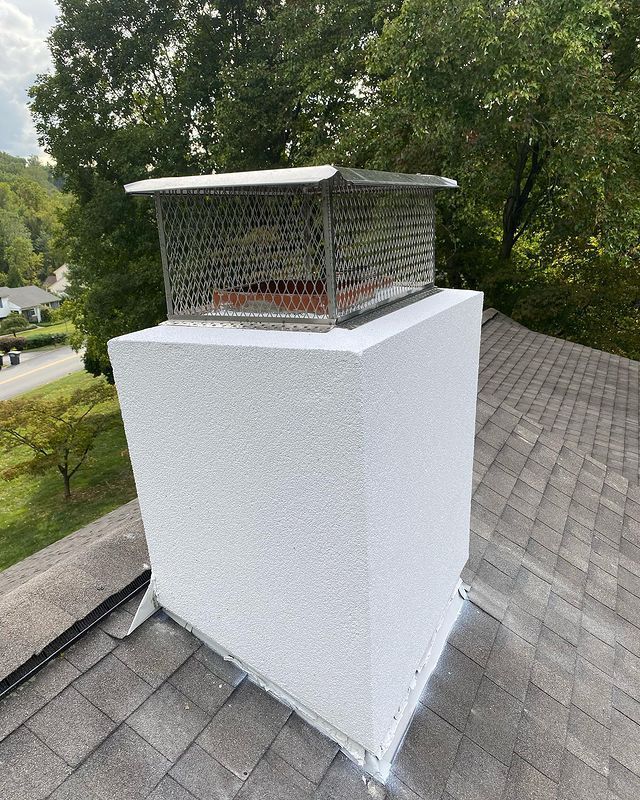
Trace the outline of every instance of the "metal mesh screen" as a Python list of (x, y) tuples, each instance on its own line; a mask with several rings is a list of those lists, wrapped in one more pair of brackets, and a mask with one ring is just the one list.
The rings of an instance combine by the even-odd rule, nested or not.
[(338, 319), (420, 290), (434, 284), (434, 224), (435, 212), (433, 190), (409, 189), (364, 188), (348, 186), (332, 193), (333, 241), (337, 315)]
[(354, 187), (346, 185), (329, 187), (259, 188), (212, 190), (190, 190), (159, 194), (156, 198), (170, 319), (220, 319), (271, 322), (330, 322), (363, 312), (434, 283), (434, 207), (432, 190), (405, 188)]
[(166, 268), (168, 273), (171, 315), (178, 318), (205, 317), (281, 318), (291, 316), (310, 319), (328, 316), (326, 289), (324, 238), (321, 199), (318, 195), (292, 190), (278, 191), (253, 189), (245, 192), (187, 193), (162, 195), (159, 200), (165, 240)]

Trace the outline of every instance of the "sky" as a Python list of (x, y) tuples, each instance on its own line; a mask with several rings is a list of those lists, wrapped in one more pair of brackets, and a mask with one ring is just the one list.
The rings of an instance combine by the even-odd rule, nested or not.
[(12, 155), (25, 157), (33, 154), (44, 155), (38, 145), (36, 133), (27, 106), (27, 91), (37, 74), (48, 71), (50, 64), (49, 54), (46, 44), (46, 38), (55, 21), (56, 7), (54, 0), (0, 0), (0, 150), (8, 152)]

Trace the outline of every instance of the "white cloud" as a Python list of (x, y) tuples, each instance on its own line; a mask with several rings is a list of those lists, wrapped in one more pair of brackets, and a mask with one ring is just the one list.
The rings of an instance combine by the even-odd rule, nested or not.
[(34, 81), (37, 74), (47, 71), (51, 63), (45, 39), (55, 20), (56, 10), (54, 0), (0, 0), (0, 149), (19, 156), (26, 156), (36, 153), (41, 154), (27, 104), (27, 91)]

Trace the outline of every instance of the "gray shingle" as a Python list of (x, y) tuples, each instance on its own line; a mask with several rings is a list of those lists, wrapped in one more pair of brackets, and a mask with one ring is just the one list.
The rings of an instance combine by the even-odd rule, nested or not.
[(612, 713), (611, 740), (611, 754), (613, 758), (635, 775), (640, 776), (640, 726), (635, 722), (614, 709)]
[(121, 800), (136, 800), (149, 794), (171, 766), (170, 762), (166, 759), (124, 723), (102, 743), (77, 770), (76, 777), (90, 787), (94, 793), (106, 800), (114, 798)]
[(502, 619), (509, 604), (514, 585), (514, 579), (497, 569), (487, 562), (483, 560), (471, 586), (469, 593), (469, 599), (476, 605), (498, 620)]
[(233, 687), (209, 670), (203, 661), (196, 659), (194, 655), (189, 658), (168, 680), (194, 703), (212, 716), (223, 704), (233, 691)]
[(240, 791), (237, 796), (238, 800), (311, 800), (315, 791), (315, 785), (294, 769), (285, 761), (270, 750), (260, 761)]
[(313, 783), (319, 783), (337, 753), (338, 746), (307, 723), (296, 714), (292, 714), (274, 741), (271, 749), (295, 769)]
[(609, 783), (610, 795), (610, 800), (636, 800), (640, 795), (640, 777), (639, 777), (621, 765), (614, 759), (610, 759)]
[(194, 657), (205, 665), (211, 672), (219, 677), (226, 683), (235, 688), (244, 678), (246, 674), (232, 662), (223, 658), (204, 644), (195, 652)]
[(364, 776), (361, 770), (340, 752), (335, 758), (325, 776), (316, 795), (317, 800), (385, 800), (386, 793), (383, 786), (368, 776)]
[(71, 772), (70, 767), (47, 747), (30, 731), (22, 727), (0, 742), (0, 797), (10, 800), (44, 800)]
[(624, 691), (634, 699), (640, 702), (640, 658), (626, 649), (618, 643), (615, 649), (615, 659), (613, 672), (615, 685)]
[(566, 734), (570, 710), (530, 683), (525, 701), (514, 751), (555, 782), (559, 780), (562, 766)]
[(578, 654), (583, 658), (609, 675), (613, 675), (614, 665), (614, 658), (615, 652), (614, 648), (600, 640), (584, 628), (580, 628), (578, 646)]
[(117, 608), (112, 611), (103, 619), (98, 624), (99, 629), (105, 633), (117, 639), (124, 639), (127, 635), (134, 618), (132, 614), (122, 608)]
[(568, 602), (578, 608), (582, 606), (586, 581), (586, 572), (581, 570), (562, 557), (559, 556), (556, 563), (556, 567), (552, 584), (552, 591), (560, 596)]
[(209, 716), (169, 683), (165, 683), (140, 706), (133, 713), (127, 720), (127, 724), (151, 745), (168, 759), (174, 763), (199, 734), (210, 720)]
[(572, 644), (577, 646), (580, 628), (581, 612), (574, 606), (569, 603), (563, 598), (551, 591), (544, 621), (545, 626)]
[(551, 589), (551, 585), (523, 567), (520, 570), (516, 579), (513, 596), (514, 602), (522, 608), (540, 619), (544, 619)]
[[(522, 563), (525, 553), (524, 548), (513, 543), (509, 538), (505, 538), (502, 534), (497, 531), (493, 534), (492, 540), (487, 546), (486, 542), (481, 556), (488, 562), (504, 573), (514, 578), (516, 577)], [(474, 569), (479, 566), (479, 559)]]
[(640, 598), (625, 589), (621, 586), (618, 586), (617, 595), (617, 604), (616, 609), (619, 616), (634, 624), (640, 620)]
[(566, 749), (591, 767), (603, 775), (608, 776), (610, 743), (610, 730), (598, 722), (575, 706), (571, 705), (567, 736)]
[(482, 677), (482, 668), (450, 644), (446, 645), (422, 695), (421, 702), (459, 730), (463, 732)]
[(449, 795), (456, 800), (490, 800), (501, 797), (507, 777), (508, 768), (465, 736), (461, 741), (456, 758), (447, 783), (446, 788)]
[[(387, 797), (384, 800), (422, 800), (419, 796), (398, 778), (392, 772), (386, 782)], [(451, 800), (451, 797), (445, 793), (440, 800)]]
[(635, 655), (640, 657), (640, 628), (639, 628), (623, 619), (618, 617), (616, 621), (615, 636), (618, 643)]
[(604, 776), (592, 769), (581, 760), (572, 755), (569, 751), (566, 751), (558, 793), (558, 800), (607, 800), (607, 780)]
[(502, 623), (505, 627), (512, 631), (530, 644), (536, 646), (542, 627), (542, 621), (530, 614), (526, 611), (515, 604), (511, 603), (506, 612)]
[(612, 679), (592, 664), (579, 657), (576, 664), (575, 677), (575, 682), (572, 701), (575, 705), (603, 725), (609, 726), (612, 698)]
[(14, 690), (0, 701), (0, 742), (26, 721), (33, 713), (45, 705), (48, 700), (36, 691), (34, 684), (35, 682), (33, 678)]
[(198, 800), (230, 800), (235, 797), (242, 785), (240, 780), (209, 755), (196, 744), (192, 744), (176, 764), (171, 769), (170, 776), (178, 783), (185, 788)]
[(70, 684), (82, 673), (64, 657), (57, 656), (48, 663), (46, 670), (41, 670), (33, 677), (33, 686), (35, 691), (46, 700), (50, 700)]
[(495, 683), (520, 700), (524, 700), (535, 655), (535, 647), (524, 639), (504, 626), (501, 626), (497, 634), (490, 657), (484, 673)]
[(178, 783), (171, 777), (166, 775), (149, 796), (147, 800), (194, 800), (194, 796)]
[(77, 690), (99, 709), (109, 716), (114, 722), (119, 723), (128, 717), (153, 691), (152, 687), (139, 677), (113, 655), (109, 654), (75, 681), (74, 685)]
[(532, 670), (531, 679), (533, 683), (549, 695), (564, 705), (569, 705), (573, 686), (576, 655), (576, 648), (545, 626), (543, 626), (536, 650), (536, 655)]
[(482, 666), (486, 665), (499, 626), (499, 622), (473, 603), (465, 601), (448, 640), (452, 645)]
[(194, 636), (172, 621), (165, 618), (161, 611), (141, 626), (117, 646), (112, 653), (152, 686), (157, 687), (167, 678), (200, 646), (200, 642)]
[(72, 687), (68, 687), (37, 713), (28, 720), (27, 727), (44, 743), (71, 766), (76, 766), (111, 733), (115, 726), (114, 722), (99, 710)]
[(617, 578), (606, 571), (599, 566), (592, 560), (588, 567), (586, 584), (585, 589), (586, 593), (611, 609), (616, 610)]
[(524, 760), (516, 755), (513, 760), (509, 772), (506, 788), (502, 800), (554, 800), (557, 796), (557, 784)]
[(227, 703), (223, 706), (199, 737), (198, 743), (202, 748), (236, 776), (245, 780), (276, 737), (290, 715), (291, 711), (246, 679), (234, 692)]
[(490, 680), (484, 676), (481, 683), (464, 733), (477, 744), (489, 753), (508, 766), (510, 761), (516, 739), (519, 721), (522, 710), (522, 703)]
[(633, 698), (614, 685), (612, 696), (612, 708), (617, 710), (633, 721), (640, 725), (640, 702)]
[(75, 643), (65, 651), (65, 658), (81, 671), (86, 671), (100, 660), (116, 646), (115, 640), (98, 627), (92, 629), (85, 634)]
[(461, 737), (461, 733), (426, 707), (419, 707), (415, 713), (402, 748), (399, 753), (393, 769), (398, 778), (424, 800), (439, 800), (449, 777), (457, 752)]

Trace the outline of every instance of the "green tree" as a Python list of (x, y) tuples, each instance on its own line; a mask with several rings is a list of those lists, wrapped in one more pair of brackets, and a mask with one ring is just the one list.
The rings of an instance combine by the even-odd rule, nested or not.
[[(442, 197), (439, 245), (441, 279), (450, 285), (484, 289), (488, 302), (510, 313), (526, 304), (533, 310), (537, 290), (561, 282), (564, 299), (578, 315), (586, 297), (576, 284), (585, 243), (594, 241), (603, 266), (632, 259), (640, 208), (640, 173), (637, 143), (640, 52), (637, 47), (639, 2), (616, 3), (609, 0), (574, 0), (566, 4), (548, 0), (499, 3), (486, 0), (405, 0), (400, 13), (370, 50), (369, 72), (365, 85), (366, 108), (353, 121), (341, 147), (359, 161), (386, 168), (443, 174), (458, 178), (462, 190), (455, 196)], [(613, 293), (602, 304), (615, 311), (614, 326), (640, 329), (638, 280), (624, 279), (624, 293), (614, 289), (615, 281), (604, 281)], [(560, 315), (551, 326), (559, 335), (578, 336), (586, 343), (599, 342), (597, 314), (588, 328), (563, 327)], [(540, 314), (527, 317), (532, 327), (550, 327), (540, 302)], [(608, 338), (609, 348), (623, 352), (625, 338)], [(567, 253), (575, 256), (574, 269), (566, 271)], [(554, 254), (560, 254), (563, 268), (553, 262)]]
[(50, 170), (34, 158), (28, 160), (15, 158), (0, 152), (0, 272), (10, 274), (12, 285), (18, 286), (27, 283), (40, 284), (49, 272), (64, 262), (67, 256), (65, 238), (61, 233), (61, 216), (71, 199), (61, 193), (51, 177)]
[(81, 467), (85, 464), (98, 436), (119, 423), (119, 415), (105, 405), (114, 399), (116, 390), (102, 379), (98, 379), (91, 386), (77, 390), (69, 394), (51, 398), (35, 398), (7, 400), (0, 404), (0, 447), (15, 456), (25, 456), (3, 471), (3, 475), (8, 481), (24, 474), (38, 475), (54, 468), (60, 473), (63, 483), (65, 500), (71, 499), (71, 480)]
[(18, 331), (24, 330), (29, 327), (29, 324), (25, 318), (25, 317), (20, 314), (13, 313), (0, 322), (0, 334), (14, 333), (14, 337)]
[(41, 267), (42, 261), (42, 257), (34, 252), (30, 239), (20, 236), (14, 238), (6, 248), (6, 258), (8, 269), (8, 285), (14, 287), (37, 282), (39, 268)]

